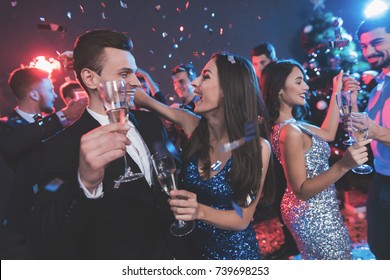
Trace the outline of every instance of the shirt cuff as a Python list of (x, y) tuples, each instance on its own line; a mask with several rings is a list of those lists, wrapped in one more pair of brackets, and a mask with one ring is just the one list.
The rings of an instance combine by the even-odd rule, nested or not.
[(56, 114), (58, 117), (60, 121), (63, 126), (64, 127), (68, 126), (69, 123), (65, 115), (62, 111), (58, 111), (57, 113), (56, 111)]
[(82, 182), (81, 178), (80, 177), (80, 173), (78, 173), (78, 179), (80, 187), (83, 191), (86, 197), (90, 199), (97, 199), (103, 197), (104, 193), (103, 192), (103, 183), (100, 183), (96, 189), (92, 193), (86, 188)]

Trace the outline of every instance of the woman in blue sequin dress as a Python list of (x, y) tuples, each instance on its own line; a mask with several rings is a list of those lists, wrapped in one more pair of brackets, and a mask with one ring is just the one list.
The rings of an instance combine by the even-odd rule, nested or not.
[[(196, 220), (196, 228), (190, 235), (197, 259), (260, 259), (261, 256), (252, 223), (253, 215), (260, 197), (270, 199), (274, 190), (272, 184), (264, 184), (271, 152), (270, 143), (260, 136), (259, 127), (256, 123), (260, 116), (266, 117), (263, 101), (260, 96), (257, 80), (251, 63), (246, 58), (224, 53), (216, 53), (207, 63), (200, 76), (192, 82), (195, 94), (199, 97), (194, 111), (199, 117), (185, 110), (167, 107), (136, 91), (136, 102), (145, 107), (157, 112), (174, 123), (182, 127), (189, 139), (188, 145), (183, 150), (183, 164), (179, 186), (182, 190), (171, 191), (170, 206), (177, 220)], [(253, 135), (242, 145), (232, 150), (222, 151), (221, 146), (244, 136), (244, 124), (250, 120), (253, 125)]]
[[(330, 154), (330, 148), (326, 141), (333, 141), (339, 121), (339, 110), (335, 102), (335, 93), (341, 90), (343, 83), (342, 72), (333, 79), (334, 90), (331, 97), (327, 114), (321, 128), (297, 121), (293, 117), (293, 106), (305, 105), (305, 95), (309, 88), (305, 81), (305, 72), (300, 64), (292, 60), (282, 60), (270, 64), (263, 70), (260, 84), (266, 105), (269, 113), (272, 130), (272, 142), (273, 151), (283, 167), (287, 182), (287, 187), (281, 203), (282, 218), (292, 234), (304, 259), (351, 259), (349, 235), (340, 213), (334, 183), (352, 168), (368, 160), (367, 150), (365, 146), (370, 140), (352, 146), (347, 149), (341, 159), (329, 168), (328, 161)], [(350, 89), (357, 91), (358, 87), (351, 79), (346, 79)]]

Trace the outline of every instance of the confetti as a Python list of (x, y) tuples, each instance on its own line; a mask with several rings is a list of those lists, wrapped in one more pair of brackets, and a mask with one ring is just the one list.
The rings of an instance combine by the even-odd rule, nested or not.
[(216, 162), (212, 164), (210, 168), (211, 168), (212, 171), (219, 171), (221, 167), (222, 163), (221, 161), (217, 160)]
[(79, 5), (81, 12), (84, 13), (84, 9), (82, 5)]
[(106, 4), (103, 2), (100, 3), (103, 8), (106, 8)]
[(61, 32), (66, 32), (67, 30), (65, 26), (63, 26), (56, 24), (49, 23), (47, 24), (37, 24), (37, 28), (40, 30), (47, 30)]
[(162, 35), (163, 38), (165, 38), (169, 35), (168, 34), (167, 32), (163, 32)]
[(107, 20), (108, 18), (108, 16), (107, 18), (104, 11), (102, 11), (101, 16), (102, 14), (102, 19)]
[(232, 202), (232, 206), (235, 211), (240, 218), (243, 218), (243, 214), (242, 210), (238, 205), (238, 204), (233, 201)]
[(220, 28), (220, 30), (219, 34), (222, 35), (223, 35), (223, 33), (224, 29), (222, 28)]
[(44, 17), (40, 17), (40, 21), (45, 21), (45, 18)]
[(125, 4), (125, 2), (120, 0), (120, 5), (122, 8), (126, 8), (127, 10), (128, 6), (126, 2)]
[(191, 1), (187, 1), (185, 7), (185, 9), (188, 9), (190, 2)]
[(17, 3), (17, 1), (11, 1), (11, 5), (12, 7), (16, 7)]
[(56, 192), (58, 189), (63, 183), (64, 182), (60, 179), (56, 178), (54, 179), (47, 184), (44, 188), (46, 191), (52, 192)]
[(67, 16), (70, 20), (72, 17), (72, 13), (68, 11), (67, 14)]
[(210, 15), (213, 17), (215, 17), (215, 13), (214, 12)]
[(178, 44), (174, 44), (173, 47), (175, 49), (179, 48), (178, 47)]
[(176, 11), (179, 13), (181, 13), (181, 9), (180, 8), (176, 8)]
[(160, 5), (156, 5), (155, 7), (155, 11), (158, 12), (161, 10), (161, 6)]
[(179, 29), (182, 33), (184, 31), (184, 27), (182, 26), (181, 25)]

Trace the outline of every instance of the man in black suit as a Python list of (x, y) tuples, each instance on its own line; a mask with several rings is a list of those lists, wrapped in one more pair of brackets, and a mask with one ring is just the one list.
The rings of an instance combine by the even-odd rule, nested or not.
[[(123, 79), (130, 88), (141, 86), (136, 76), (137, 65), (131, 52), (132, 44), (127, 35), (107, 30), (96, 30), (85, 33), (76, 40), (74, 51), (74, 69), (80, 83), (91, 97), (89, 107), (76, 123), (57, 137), (48, 142), (45, 148), (46, 164), (42, 171), (42, 181), (34, 209), (29, 235), (34, 257), (39, 258), (74, 259), (170, 259), (189, 258), (184, 238), (172, 237), (169, 233), (169, 227), (174, 218), (167, 202), (168, 197), (162, 192), (153, 177), (150, 156), (154, 151), (154, 145), (167, 140), (166, 134), (160, 121), (153, 113), (142, 111), (130, 111), (128, 124), (109, 124), (102, 101), (99, 96), (99, 85), (102, 81)], [(114, 189), (114, 180), (123, 174), (124, 168), (123, 154), (127, 156), (128, 162), (134, 172), (142, 172), (145, 176), (139, 179), (121, 184), (118, 189)], [(63, 185), (50, 183), (53, 178), (58, 178), (64, 181)]]
[(71, 104), (63, 110), (36, 121), (32, 117), (42, 113), (50, 114), (54, 111), (53, 102), (56, 97), (48, 72), (35, 68), (24, 68), (13, 71), (10, 76), (9, 84), (18, 101), (18, 105), (8, 117), (0, 121), (0, 148), (1, 158), (0, 216), (1, 220), (0, 231), (0, 258), (5, 259), (26, 259), (31, 258), (25, 240), (25, 235), (37, 186), (41, 159), (41, 142), (55, 135), (73, 122), (80, 116), (85, 106), (82, 101)]

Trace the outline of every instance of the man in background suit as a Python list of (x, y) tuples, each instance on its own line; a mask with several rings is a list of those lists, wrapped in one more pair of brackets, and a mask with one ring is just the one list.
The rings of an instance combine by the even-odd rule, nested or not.
[(31, 258), (25, 242), (25, 235), (36, 190), (41, 160), (41, 142), (53, 136), (75, 121), (80, 115), (85, 106), (82, 101), (72, 104), (63, 110), (42, 119), (42, 115), (37, 119), (38, 114), (44, 113), (49, 114), (54, 111), (53, 103), (56, 96), (48, 72), (35, 68), (22, 68), (12, 72), (9, 79), (9, 84), (18, 101), (18, 105), (8, 117), (0, 121), (0, 144), (2, 180), (0, 190), (0, 216), (1, 220), (0, 231), (0, 255), (2, 259), (21, 259)]
[[(189, 258), (184, 239), (172, 237), (169, 233), (169, 226), (174, 219), (167, 202), (168, 198), (156, 184), (152, 174), (150, 157), (155, 145), (167, 139), (165, 131), (158, 117), (149, 112), (132, 110), (129, 114), (129, 121), (125, 124), (116, 123), (109, 124), (105, 109), (99, 95), (99, 85), (102, 81), (123, 79), (133, 90), (141, 85), (136, 76), (137, 65), (131, 52), (132, 44), (127, 35), (107, 30), (94, 30), (81, 35), (76, 41), (74, 51), (74, 67), (78, 80), (90, 97), (89, 107), (77, 122), (69, 129), (47, 143), (45, 147), (45, 159), (47, 163), (42, 170), (42, 181), (34, 209), (29, 235), (34, 257), (39, 258), (74, 259), (168, 259)], [(126, 183), (122, 183), (118, 189), (114, 189), (114, 180), (123, 174), (124, 168), (123, 154), (127, 156), (128, 161), (133, 171), (144, 173), (145, 177)], [(50, 183), (55, 177), (64, 180), (63, 184)]]

